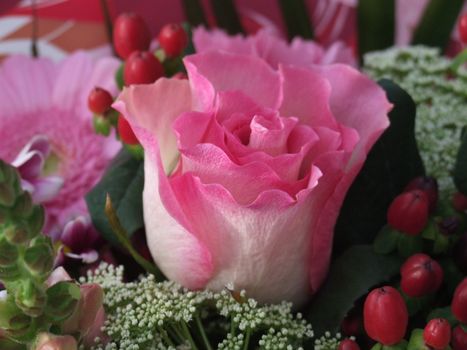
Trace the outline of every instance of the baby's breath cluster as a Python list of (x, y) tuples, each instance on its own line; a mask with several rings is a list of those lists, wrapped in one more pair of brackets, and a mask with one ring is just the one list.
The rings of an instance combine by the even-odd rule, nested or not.
[(216, 293), (209, 291), (190, 291), (170, 281), (157, 282), (152, 275), (145, 276), (134, 282), (123, 282), (123, 268), (104, 264), (81, 281), (99, 283), (106, 293), (104, 303), (107, 315), (104, 331), (111, 340), (106, 344), (102, 344), (98, 339), (94, 350), (128, 349), (132, 350), (143, 349), (212, 349), (216, 344), (218, 349), (248, 349), (248, 344), (253, 345), (253, 338), (257, 344), (254, 348), (271, 349), (299, 349), (303, 342), (313, 336), (312, 327), (303, 320), (301, 314), (293, 315), (291, 304), (285, 302), (275, 305), (260, 305), (253, 299), (247, 297), (244, 291), (237, 292), (227, 289)]
[(340, 341), (343, 339), (341, 339), (341, 335), (342, 334), (338, 333), (334, 336), (332, 336), (330, 332), (325, 332), (325, 334), (321, 337), (317, 339), (315, 339), (315, 344), (314, 349), (317, 350), (337, 350), (339, 346)]
[(393, 48), (383, 51), (370, 53), (364, 56), (364, 70), (376, 79), (387, 78), (396, 82), (409, 93), (417, 104), (416, 135), (420, 151), (426, 167), (428, 175), (438, 178), (440, 188), (443, 195), (450, 193), (454, 187), (451, 177), (451, 173), (459, 145), (462, 129), (467, 123), (467, 110), (465, 106), (467, 102), (467, 71), (466, 67), (460, 67), (454, 76), (450, 73), (451, 62), (448, 58), (441, 56), (439, 50), (420, 46), (402, 48)]

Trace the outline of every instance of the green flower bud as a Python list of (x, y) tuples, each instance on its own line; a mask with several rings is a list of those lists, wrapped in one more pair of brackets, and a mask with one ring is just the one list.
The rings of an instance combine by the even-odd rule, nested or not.
[(34, 206), (31, 214), (28, 218), (27, 223), (29, 228), (29, 232), (32, 238), (38, 235), (41, 231), (44, 225), (45, 220), (45, 216), (44, 209), (42, 206)]
[(9, 185), (5, 183), (0, 183), (0, 204), (1, 206), (10, 207), (15, 203), (16, 196), (15, 195), (14, 189)]
[(61, 281), (48, 288), (46, 292), (47, 296), (47, 304), (45, 310), (46, 316), (53, 322), (60, 322), (70, 317), (77, 307), (80, 296), (80, 288), (76, 283), (69, 281)]
[(29, 239), (29, 235), (27, 230), (26, 228), (19, 225), (9, 225), (4, 231), (5, 236), (11, 244), (22, 244), (26, 243)]
[(52, 270), (53, 266), (53, 249), (50, 244), (44, 243), (40, 243), (34, 245), (26, 250), (24, 256), (24, 260), (27, 267), (32, 274), (39, 275), (43, 275), (48, 273)]
[(21, 276), (20, 269), (19, 269), (17, 264), (13, 264), (15, 265), (5, 266), (0, 266), (0, 280), (4, 282), (10, 282), (18, 280)]
[(30, 193), (25, 191), (18, 197), (15, 204), (12, 212), (15, 216), (23, 218), (27, 218), (32, 214), (33, 206), (32, 199)]
[(0, 266), (9, 266), (16, 263), (16, 262), (18, 258), (18, 249), (13, 245), (9, 243), (4, 239), (0, 239)]
[(47, 300), (45, 293), (40, 289), (35, 286), (31, 280), (26, 280), (21, 284), (19, 285), (15, 292), (15, 302), (18, 307), (26, 314), (32, 317), (37, 317), (42, 314)]

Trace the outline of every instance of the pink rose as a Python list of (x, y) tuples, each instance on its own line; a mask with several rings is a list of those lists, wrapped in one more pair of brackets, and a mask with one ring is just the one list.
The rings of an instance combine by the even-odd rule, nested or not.
[(78, 345), (74, 337), (70, 335), (60, 336), (55, 335), (48, 333), (40, 333), (37, 338), (33, 350), (78, 350)]
[(149, 247), (156, 262), (167, 277), (191, 289), (207, 288), (219, 290), (231, 283), (236, 290), (245, 289), (249, 295), (263, 302), (292, 301), (298, 304), (303, 303), (318, 289), (326, 275), (331, 253), (334, 225), (347, 190), (361, 168), (369, 150), (388, 125), (387, 113), (391, 108), (383, 90), (375, 83), (351, 67), (345, 65), (311, 66), (307, 69), (279, 65), (277, 72), (263, 60), (254, 56), (211, 51), (186, 57), (184, 61), (190, 80), (160, 79), (152, 85), (137, 85), (124, 89), (114, 106), (127, 117), (146, 152), (145, 163), (144, 214)]
[(197, 27), (193, 33), (193, 42), (197, 53), (201, 53), (213, 50), (223, 50), (231, 53), (244, 54), (260, 57), (276, 69), (281, 64), (293, 65), (305, 68), (311, 67), (316, 64), (345, 63), (353, 66), (357, 66), (357, 60), (350, 47), (348, 47), (342, 42), (336, 41), (326, 49), (314, 41), (309, 40), (305, 40), (299, 37), (294, 38), (290, 44), (279, 36), (267, 30), (260, 30), (254, 35), (245, 37), (241, 35), (230, 36), (221, 30), (215, 29), (209, 31), (202, 27)]

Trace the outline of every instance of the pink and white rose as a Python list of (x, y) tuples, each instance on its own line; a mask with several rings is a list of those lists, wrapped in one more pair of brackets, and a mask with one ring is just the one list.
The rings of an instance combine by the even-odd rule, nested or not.
[(279, 64), (275, 70), (263, 59), (253, 55), (211, 51), (186, 57), (184, 62), (190, 80), (161, 79), (150, 85), (137, 85), (125, 88), (114, 105), (130, 122), (145, 151), (145, 184), (143, 199), (148, 244), (155, 261), (167, 277), (191, 289), (207, 288), (219, 290), (230, 284), (262, 302), (292, 301), (298, 304), (305, 302), (321, 285), (327, 272), (331, 254), (334, 226), (346, 192), (361, 168), (370, 149), (389, 123), (387, 114), (391, 108), (383, 90), (375, 83), (348, 65), (310, 66), (306, 68)]

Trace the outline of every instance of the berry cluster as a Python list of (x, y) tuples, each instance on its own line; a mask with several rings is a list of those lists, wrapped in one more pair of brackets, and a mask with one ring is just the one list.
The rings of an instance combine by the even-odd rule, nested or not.
[[(177, 78), (183, 77), (184, 73), (179, 71), (181, 66), (180, 59), (188, 44), (189, 38), (184, 28), (178, 24), (167, 24), (160, 31), (154, 42), (159, 44), (155, 51), (151, 50), (152, 43), (150, 30), (142, 17), (134, 13), (124, 13), (117, 17), (114, 23), (113, 34), (113, 43), (115, 51), (118, 55), (124, 61), (116, 75), (117, 84), (120, 88), (136, 84), (150, 84), (164, 76), (173, 76)], [(90, 93), (88, 100), (89, 109), (94, 113), (94, 125), (96, 132), (108, 136), (112, 127), (116, 127), (120, 140), (131, 150), (141, 151), (138, 140), (127, 120), (112, 109), (113, 97), (109, 92), (97, 86)]]
[[(376, 238), (374, 244), (375, 252), (382, 254), (396, 254), (403, 258), (400, 270), (400, 279), (392, 284), (373, 289), (348, 315), (341, 324), (341, 329), (344, 335), (357, 337), (357, 339), (345, 339), (340, 342), (339, 350), (357, 350), (361, 344), (366, 347), (375, 343), (375, 350), (385, 347), (392, 347), (403, 350), (431, 349), (440, 350), (446, 349), (467, 350), (467, 260), (467, 233), (463, 233), (467, 226), (467, 197), (460, 193), (455, 193), (451, 200), (439, 199), (437, 180), (431, 177), (424, 176), (413, 179), (390, 204), (387, 211), (387, 226), (383, 228)], [(416, 328), (424, 325), (424, 329)]]

